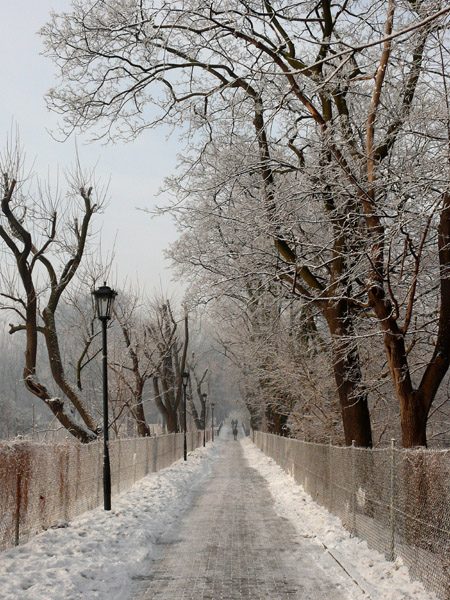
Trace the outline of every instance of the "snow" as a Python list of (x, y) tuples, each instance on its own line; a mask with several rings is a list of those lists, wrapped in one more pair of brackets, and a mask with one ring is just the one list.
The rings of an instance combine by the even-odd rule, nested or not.
[(270, 458), (263, 454), (247, 437), (241, 442), (245, 456), (251, 466), (256, 469), (266, 480), (275, 502), (275, 509), (278, 514), (291, 522), (297, 533), (301, 536), (319, 544), (361, 589), (366, 593), (365, 597), (376, 600), (437, 600), (436, 594), (426, 592), (421, 582), (411, 581), (407, 569), (399, 558), (394, 562), (386, 561), (383, 555), (376, 551), (368, 548), (367, 543), (359, 538), (351, 537), (349, 532), (343, 528), (340, 520), (315, 503), (303, 489)]
[[(210, 473), (215, 459), (221, 451), (223, 441), (219, 439), (214, 443), (190, 453), (187, 462), (180, 460), (168, 468), (148, 476), (123, 495), (113, 498), (113, 509), (110, 513), (99, 508), (89, 512), (70, 523), (42, 533), (25, 545), (7, 550), (0, 555), (0, 596), (2, 600), (129, 600), (134, 578), (148, 574), (151, 559), (156, 547), (155, 542), (173, 527), (191, 503), (194, 490)], [(334, 566), (337, 558), (351, 577), (343, 571), (343, 580), (348, 579), (348, 597), (353, 598), (349, 590), (355, 590), (354, 578), (373, 600), (431, 600), (436, 597), (426, 593), (421, 584), (409, 580), (407, 571), (400, 561), (389, 563), (378, 553), (368, 549), (366, 543), (350, 536), (342, 527), (339, 520), (314, 503), (302, 489), (269, 458), (263, 455), (247, 437), (241, 443), (250, 465), (258, 470), (267, 481), (278, 513), (289, 520), (299, 534), (327, 554), (332, 553)]]
[(0, 556), (0, 600), (124, 600), (130, 597), (133, 577), (148, 574), (150, 559), (155, 549), (155, 541), (167, 531), (190, 504), (193, 491), (209, 475), (214, 460), (222, 445), (209, 443), (206, 448), (200, 448), (189, 454), (187, 463), (181, 460), (169, 467), (146, 477), (121, 496), (112, 498), (112, 511), (105, 511), (101, 508), (85, 513), (66, 527), (51, 529), (37, 536), (25, 545), (6, 550)]

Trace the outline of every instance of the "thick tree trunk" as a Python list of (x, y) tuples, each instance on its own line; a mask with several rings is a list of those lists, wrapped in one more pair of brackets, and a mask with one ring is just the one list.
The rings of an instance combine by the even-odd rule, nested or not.
[(150, 437), (151, 435), (150, 428), (146, 421), (142, 401), (142, 391), (135, 398), (136, 402), (134, 410), (135, 419), (136, 419), (138, 435), (142, 437)]
[(428, 414), (424, 409), (421, 401), (417, 397), (417, 393), (414, 393), (411, 398), (406, 401), (401, 402), (401, 418), (402, 446), (405, 448), (411, 448), (419, 446), (427, 446), (426, 427)]
[[(442, 206), (438, 229), (438, 247), (440, 271), (440, 311), (437, 335), (433, 355), (426, 368), (418, 389), (413, 388), (406, 349), (405, 338), (407, 324), (400, 328), (394, 313), (391, 300), (387, 297), (377, 273), (373, 276), (374, 283), (368, 290), (369, 299), (384, 334), (384, 344), (392, 379), (401, 410), (402, 445), (406, 448), (427, 445), (426, 428), (429, 412), (433, 401), (450, 364), (450, 281), (449, 277), (450, 253), (450, 194), (446, 192), (442, 198)], [(382, 272), (380, 267), (377, 271)]]
[(426, 430), (428, 414), (431, 403), (425, 400), (423, 393), (414, 389), (412, 384), (403, 333), (399, 329), (396, 321), (393, 317), (389, 302), (384, 301), (382, 289), (376, 287), (376, 299), (373, 293), (369, 294), (372, 299), (375, 311), (384, 331), (384, 344), (392, 380), (400, 406), (401, 418), (402, 446), (408, 448), (427, 445)]
[[(177, 409), (172, 407), (168, 398), (167, 394), (163, 395), (160, 390), (159, 385), (158, 378), (153, 376), (153, 384), (155, 400), (157, 406), (164, 418), (165, 423), (166, 427), (168, 433), (179, 433), (179, 424), (177, 412)], [(165, 396), (166, 402), (162, 401)]]
[(372, 437), (370, 415), (369, 411), (367, 393), (362, 383), (359, 352), (354, 339), (353, 330), (347, 304), (345, 301), (338, 301), (325, 311), (325, 316), (333, 339), (332, 348), (333, 369), (338, 392), (346, 445), (352, 445), (353, 440), (358, 447), (372, 447)]
[(385, 295), (383, 288), (378, 285), (374, 285), (369, 290), (369, 298), (384, 334), (384, 345), (393, 384), (400, 405), (401, 417), (402, 444), (404, 448), (419, 446), (426, 446), (426, 429), (428, 410), (423, 394), (414, 390), (409, 368), (405, 343), (405, 336), (394, 317), (391, 302)]
[[(348, 304), (345, 300), (337, 300), (333, 302), (323, 302), (322, 309), (332, 335), (335, 339), (333, 345), (333, 366), (339, 397), (344, 431), (345, 443), (350, 446), (353, 441), (360, 447), (372, 447), (372, 437), (370, 417), (366, 392), (363, 387), (358, 349), (351, 342), (353, 331)], [(266, 209), (270, 223), (275, 210), (274, 183), (274, 174), (270, 165), (270, 153), (265, 128), (262, 103), (259, 98), (255, 98), (255, 111), (254, 124), (258, 139), (266, 200)], [(323, 292), (323, 286), (306, 266), (298, 267), (296, 254), (276, 230), (273, 237), (276, 248), (285, 261), (292, 264), (295, 271), (294, 281), (299, 276), (310, 290)], [(335, 284), (336, 278), (342, 281), (346, 241), (344, 233), (345, 226), (336, 221), (336, 238), (333, 244), (334, 256), (333, 275), (330, 290)], [(325, 124), (320, 117), (321, 125)]]
[(180, 429), (179, 428), (179, 422), (178, 417), (177, 410), (169, 410), (167, 411), (166, 422), (167, 432), (170, 433), (179, 433)]
[(266, 424), (268, 433), (277, 434), (277, 435), (286, 436), (288, 435), (287, 423), (289, 416), (289, 412), (280, 410), (279, 403), (275, 402), (270, 402), (266, 407), (265, 415), (266, 417)]

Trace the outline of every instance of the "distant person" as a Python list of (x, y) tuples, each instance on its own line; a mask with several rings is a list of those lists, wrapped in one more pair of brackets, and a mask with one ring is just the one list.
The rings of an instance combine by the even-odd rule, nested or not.
[(233, 434), (234, 440), (237, 440), (238, 430), (236, 424), (235, 425), (234, 423), (232, 432)]

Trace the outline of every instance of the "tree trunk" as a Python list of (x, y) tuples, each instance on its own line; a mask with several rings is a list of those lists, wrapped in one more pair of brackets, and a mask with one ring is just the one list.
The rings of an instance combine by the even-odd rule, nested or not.
[(25, 386), (31, 393), (42, 400), (51, 410), (61, 425), (82, 443), (88, 443), (98, 439), (96, 434), (76, 422), (71, 414), (65, 411), (64, 402), (59, 398), (51, 397), (45, 386), (36, 381), (31, 375), (27, 375), (27, 370), (25, 367), (24, 374)]
[(137, 426), (138, 435), (142, 437), (150, 437), (151, 435), (150, 428), (146, 421), (143, 407), (142, 398), (142, 389), (139, 389), (138, 395), (135, 397), (136, 403), (134, 409), (134, 414)]
[(262, 418), (263, 414), (261, 405), (255, 401), (255, 400), (252, 396), (247, 394), (247, 395), (244, 401), (250, 416), (250, 425), (251, 429), (255, 430), (261, 430), (262, 422)]
[(289, 416), (289, 412), (280, 411), (279, 403), (275, 402), (269, 402), (266, 407), (265, 415), (266, 417), (266, 424), (268, 433), (270, 433), (287, 437), (288, 435), (287, 423)]
[(419, 446), (427, 446), (426, 430), (428, 413), (424, 410), (422, 402), (418, 401), (418, 393), (413, 393), (412, 398), (401, 401), (401, 420), (402, 442), (403, 448), (411, 448)]
[(353, 330), (347, 302), (341, 300), (326, 309), (325, 314), (330, 331), (333, 338), (332, 349), (333, 369), (338, 392), (346, 445), (350, 446), (354, 440), (358, 447), (372, 447), (372, 436), (367, 394), (362, 382), (359, 353), (354, 338)]
[(195, 424), (197, 430), (201, 430), (203, 427), (203, 422), (199, 416), (198, 413), (197, 409), (194, 402), (192, 398), (188, 399), (188, 401), (191, 412), (191, 414)]
[[(165, 423), (166, 427), (168, 433), (179, 433), (179, 424), (178, 420), (177, 409), (172, 407), (168, 398), (168, 395), (163, 396), (160, 390), (158, 381), (158, 377), (153, 377), (153, 384), (155, 400), (157, 406), (164, 418)], [(162, 401), (164, 396), (166, 398), (166, 402)]]
[(178, 417), (177, 410), (169, 410), (167, 411), (166, 422), (167, 432), (170, 433), (179, 433), (180, 429), (179, 428), (179, 422)]
[(70, 385), (67, 381), (60, 353), (59, 344), (54, 314), (46, 307), (43, 312), (45, 327), (44, 333), (51, 372), (54, 380), (62, 391), (72, 403), (77, 410), (87, 427), (96, 434), (100, 433), (101, 427), (97, 424), (84, 402)]

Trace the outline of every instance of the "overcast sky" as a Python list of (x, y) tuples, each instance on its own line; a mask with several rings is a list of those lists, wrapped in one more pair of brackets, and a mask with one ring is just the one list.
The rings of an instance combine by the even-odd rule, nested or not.
[[(126, 278), (131, 283), (137, 283), (149, 293), (155, 288), (175, 289), (162, 251), (177, 235), (169, 217), (152, 219), (136, 208), (151, 208), (155, 205), (157, 192), (165, 176), (174, 170), (178, 148), (177, 139), (166, 140), (164, 131), (146, 131), (136, 142), (105, 147), (99, 144), (86, 144), (82, 138), (76, 138), (82, 164), (90, 168), (98, 162), (96, 172), (103, 182), (110, 180), (109, 193), (109, 205), (105, 213), (97, 217), (102, 226), (102, 254), (110, 252), (116, 237), (116, 264), (117, 279), (114, 284), (120, 286)], [(40, 55), (43, 49), (41, 39), (36, 33), (47, 20), (51, 10), (67, 12), (70, 8), (70, 0), (24, 0), (15, 2), (4, 2), (2, 6), (2, 34), (0, 38), (1, 74), (0, 117), (1, 147), (3, 148), (12, 124), (19, 126), (21, 142), (25, 149), (29, 164), (35, 161), (35, 170), (45, 177), (49, 169), (55, 176), (58, 166), (62, 168), (72, 165), (75, 155), (75, 138), (62, 143), (54, 141), (47, 131), (55, 128), (58, 118), (46, 109), (43, 95), (54, 83), (55, 68), (51, 60)]]

